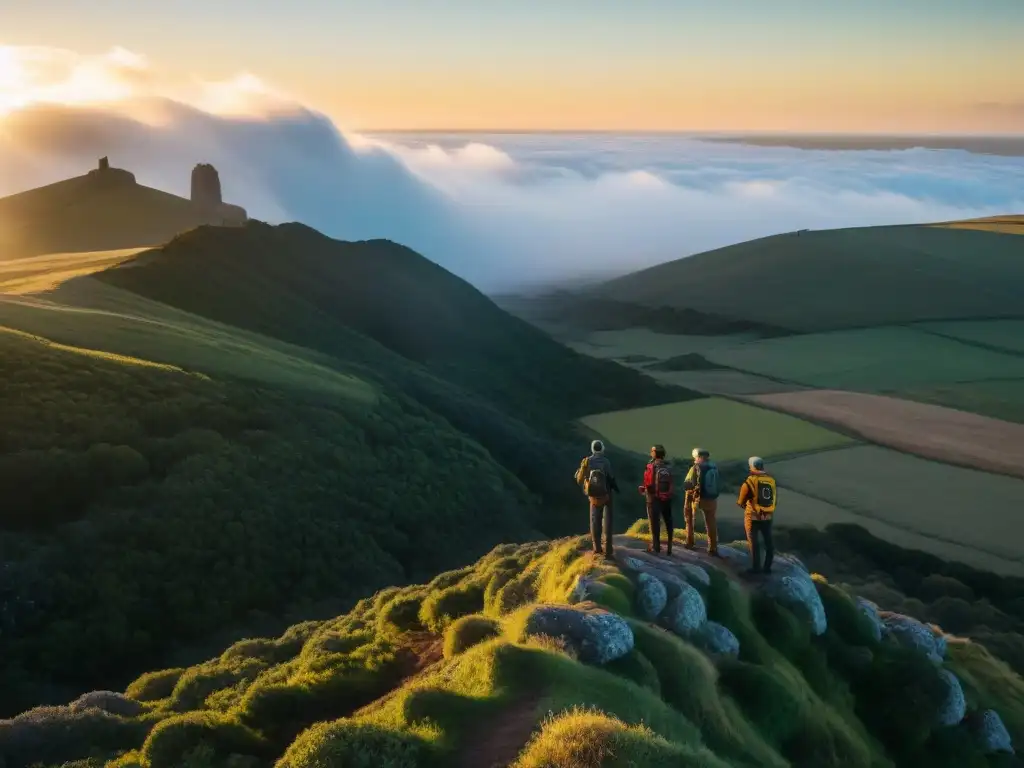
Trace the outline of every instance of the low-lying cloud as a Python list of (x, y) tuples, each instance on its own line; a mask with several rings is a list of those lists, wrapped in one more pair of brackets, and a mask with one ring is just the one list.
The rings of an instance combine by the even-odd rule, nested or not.
[(334, 237), (354, 239), (386, 237), (408, 245), (488, 291), (619, 273), (750, 238), (797, 229), (921, 222), (1024, 211), (1024, 158), (990, 157), (956, 150), (814, 151), (706, 142), (679, 136), (530, 135), (448, 136), (361, 136), (342, 133), (328, 118), (289, 99), (249, 73), (224, 82), (172, 83), (160, 77), (143, 58), (122, 49), (91, 58), (62, 50), (0, 48), (0, 128), (0, 195), (82, 173), (107, 154), (114, 165), (132, 170), (141, 183), (187, 195), (191, 166), (210, 161), (220, 169), (226, 200), (245, 206), (252, 216), (273, 222), (300, 220)]

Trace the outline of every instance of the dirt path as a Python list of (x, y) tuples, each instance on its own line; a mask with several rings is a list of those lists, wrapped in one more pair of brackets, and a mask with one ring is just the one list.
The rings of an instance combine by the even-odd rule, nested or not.
[(505, 768), (515, 761), (529, 740), (537, 723), (537, 710), (540, 700), (539, 695), (529, 695), (515, 702), (511, 706), (477, 728), (472, 738), (465, 744), (460, 753), (456, 765), (460, 768)]
[(875, 443), (934, 460), (1024, 478), (1024, 425), (1004, 421), (940, 406), (913, 402), (893, 397), (836, 390), (816, 390), (801, 392), (748, 396), (739, 399), (839, 426)]

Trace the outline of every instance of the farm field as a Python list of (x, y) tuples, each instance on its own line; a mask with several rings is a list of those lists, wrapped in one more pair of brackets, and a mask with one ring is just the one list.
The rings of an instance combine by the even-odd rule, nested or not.
[(1006, 215), (1008, 216), (998, 216), (938, 224), (933, 226), (955, 229), (971, 230), (993, 232), (1004, 234), (1024, 234), (1024, 216)]
[(1024, 320), (986, 320), (982, 321), (960, 321), (925, 323), (914, 326), (923, 330), (938, 333), (971, 342), (975, 342), (1024, 353)]
[[(835, 523), (859, 525), (873, 535), (899, 547), (927, 552), (936, 556), (1002, 575), (1024, 576), (1024, 563), (986, 552), (960, 542), (937, 538), (911, 524), (885, 520), (874, 514), (868, 515), (846, 509), (824, 500), (806, 495), (782, 484), (780, 479), (779, 502), (776, 524), (781, 527), (808, 526), (820, 529)], [(741, 527), (743, 520), (743, 513), (734, 503), (732, 492), (722, 496), (728, 500), (719, 502), (718, 517), (720, 527), (725, 521)], [(698, 531), (704, 530), (698, 516)]]
[(925, 403), (931, 403), (1017, 423), (1024, 424), (1024, 379), (1004, 380), (955, 384), (906, 390), (894, 393), (898, 397)]
[(653, 443), (663, 443), (669, 457), (689, 457), (693, 447), (699, 445), (710, 450), (713, 458), (720, 462), (744, 460), (752, 454), (766, 457), (789, 455), (855, 444), (853, 439), (792, 416), (722, 398), (710, 397), (685, 402), (592, 415), (581, 419), (582, 423), (612, 444), (645, 455)]
[[(870, 517), (895, 527), (914, 531), (922, 536), (972, 549), (1024, 574), (1024, 551), (1019, 538), (1020, 500), (1024, 485), (1021, 480), (942, 464), (879, 447), (862, 445), (772, 463), (769, 468), (782, 486), (864, 517)], [(780, 492), (780, 522), (785, 514), (785, 499)]]
[(584, 340), (562, 340), (569, 346), (584, 354), (607, 359), (616, 359), (634, 355), (641, 355), (663, 361), (683, 354), (696, 353), (707, 355), (710, 351), (754, 341), (759, 337), (751, 335), (705, 336), (665, 334), (642, 328), (624, 330), (591, 332)]
[[(86, 307), (55, 303), (43, 298), (0, 295), (0, 324), (85, 353), (118, 356), (195, 371), (372, 402), (376, 398), (374, 389), (366, 382), (315, 362), (317, 353), (198, 317), (85, 278), (71, 281), (66, 296), (77, 296), (94, 306)], [(103, 305), (118, 309), (100, 309)]]
[(1024, 377), (1024, 358), (988, 350), (903, 327), (879, 327), (874, 328), (762, 340), (710, 351), (706, 355), (713, 362), (759, 374), (829, 389), (854, 389), (870, 391), (907, 389), (978, 380)]
[(660, 381), (690, 389), (707, 394), (740, 396), (799, 391), (806, 388), (800, 385), (783, 384), (761, 376), (731, 369), (683, 371), (658, 371), (642, 366), (635, 367)]
[(799, 392), (750, 396), (752, 401), (800, 416), (835, 425), (858, 434), (866, 440), (928, 458), (1024, 478), (1024, 425), (1012, 423), (936, 405), (909, 402), (895, 398), (870, 394), (829, 390), (814, 390)]

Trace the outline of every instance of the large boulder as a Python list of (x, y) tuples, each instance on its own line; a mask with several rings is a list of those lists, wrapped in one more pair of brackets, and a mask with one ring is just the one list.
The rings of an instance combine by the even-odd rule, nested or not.
[(687, 563), (680, 563), (675, 566), (686, 578), (689, 583), (695, 586), (709, 586), (711, 581), (710, 576), (705, 568), (695, 564)]
[(637, 574), (645, 573), (659, 580), (666, 589), (667, 599), (671, 600), (678, 596), (682, 590), (687, 584), (686, 580), (659, 567), (634, 557), (630, 557), (625, 560), (625, 568)]
[(666, 627), (680, 636), (688, 638), (703, 627), (707, 621), (707, 612), (703, 598), (695, 588), (686, 583), (679, 595), (670, 601), (661, 616), (661, 621)]
[(656, 619), (666, 607), (668, 600), (666, 587), (657, 577), (642, 571), (637, 578), (636, 599), (637, 608), (641, 617), (649, 621)]
[(790, 569), (785, 573), (773, 573), (763, 581), (761, 588), (768, 595), (797, 613), (806, 617), (810, 622), (813, 634), (819, 636), (826, 632), (827, 622), (824, 606), (811, 578), (805, 571), (795, 567)]
[(581, 661), (596, 664), (604, 664), (627, 655), (634, 648), (634, 637), (628, 623), (621, 617), (590, 602), (586, 602), (573, 606), (539, 605), (532, 609), (526, 620), (524, 632), (527, 636), (544, 635), (562, 639), (576, 654)]
[(983, 712), (972, 722), (972, 732), (976, 740), (986, 754), (998, 752), (1004, 752), (1014, 754), (1011, 737), (1006, 727), (998, 713), (991, 709)]
[(947, 692), (942, 706), (938, 714), (938, 721), (940, 726), (954, 726), (958, 724), (964, 719), (966, 712), (966, 698), (958, 678), (950, 670), (943, 669), (938, 672), (947, 685)]
[(856, 597), (856, 602), (858, 609), (861, 613), (868, 620), (871, 630), (872, 635), (876, 641), (880, 641), (883, 633), (882, 628), (882, 621), (878, 607), (875, 603), (860, 597)]
[(946, 643), (945, 638), (925, 624), (908, 616), (892, 613), (882, 612), (882, 635), (904, 647), (917, 650), (923, 653), (932, 661), (938, 663), (944, 659), (946, 654)]
[(707, 621), (693, 638), (694, 643), (711, 655), (719, 656), (738, 657), (740, 649), (740, 644), (738, 638), (728, 628), (721, 624), (713, 621)]

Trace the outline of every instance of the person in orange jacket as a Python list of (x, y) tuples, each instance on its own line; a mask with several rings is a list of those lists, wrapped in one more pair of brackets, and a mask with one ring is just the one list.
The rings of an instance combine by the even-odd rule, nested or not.
[[(749, 475), (741, 486), (737, 500), (737, 505), (744, 509), (744, 524), (750, 549), (752, 565), (748, 573), (755, 574), (764, 573), (770, 575), (774, 552), (772, 537), (772, 523), (777, 501), (776, 480), (765, 472), (763, 459), (754, 455), (748, 459)], [(760, 561), (759, 536), (765, 543), (765, 556), (763, 568)]]

